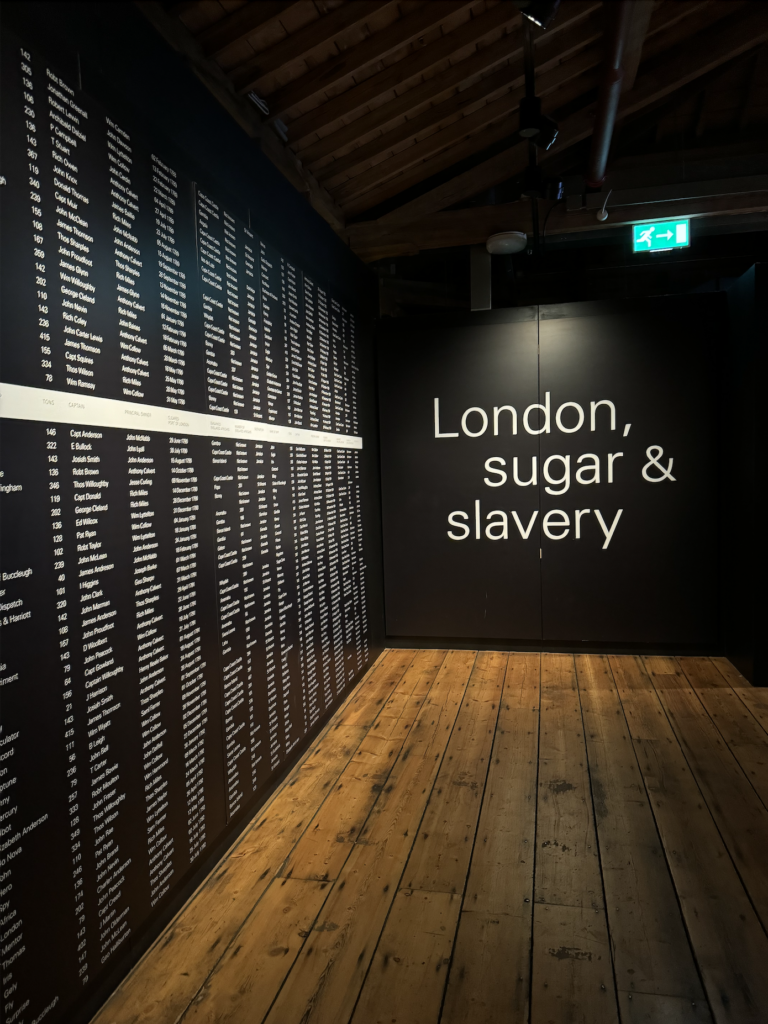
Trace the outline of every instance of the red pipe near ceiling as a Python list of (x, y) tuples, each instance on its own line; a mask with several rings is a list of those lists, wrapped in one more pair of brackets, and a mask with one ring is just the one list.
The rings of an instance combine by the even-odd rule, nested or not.
[(586, 182), (589, 187), (600, 187), (605, 179), (606, 168), (622, 87), (624, 75), (622, 64), (632, 12), (632, 0), (615, 0), (604, 5), (608, 22), (605, 35), (606, 43), (606, 66), (598, 97)]

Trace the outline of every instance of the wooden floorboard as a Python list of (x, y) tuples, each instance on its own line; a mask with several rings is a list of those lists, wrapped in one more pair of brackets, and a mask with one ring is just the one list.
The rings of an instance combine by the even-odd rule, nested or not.
[(509, 654), (491, 758), (451, 964), (441, 1022), (445, 1024), (462, 1024), (467, 1021), (528, 1021), (530, 997), (531, 935), (538, 756), (540, 681), (540, 656), (536, 654)]
[(722, 838), (764, 928), (768, 925), (768, 876), (765, 853), (768, 849), (768, 812), (745, 773), (675, 659), (667, 658), (644, 659), (653, 680), (660, 701), (685, 755), (688, 765), (709, 808)]
[(531, 1012), (533, 1020), (564, 1024), (618, 1024), (618, 1014), (583, 725), (575, 664), (573, 655), (542, 654), (541, 683), (541, 712), (536, 833)]
[(768, 807), (768, 753), (765, 729), (736, 691), (730, 686), (717, 665), (707, 658), (680, 658), (679, 663), (696, 694), (720, 732), (727, 746), (747, 776), (766, 807)]
[(317, 926), (289, 975), (267, 1019), (272, 1024), (296, 1020), (308, 1024), (337, 1024), (349, 1021), (375, 951), (456, 720), (475, 659), (475, 652), (449, 652), (391, 773), (386, 787), (381, 793), (324, 906)]
[(328, 880), (336, 878), (350, 851), (350, 844), (356, 841), (380, 792), (386, 785), (391, 769), (405, 742), (445, 658), (445, 652), (421, 651), (415, 657), (338, 779), (333, 789), (286, 860), (280, 873), (288, 877)]
[[(639, 1006), (677, 1005), (678, 1021), (710, 1020), (702, 987), (667, 863), (616, 685), (607, 657), (581, 656), (576, 659), (595, 812), (603, 882), (613, 951), (616, 986), (623, 1017), (640, 1014)], [(671, 997), (672, 1003), (659, 1003), (639, 995)], [(695, 1006), (704, 1007), (696, 1016)]]
[(768, 1021), (768, 690), (754, 689), (726, 659), (390, 650), (370, 670), (223, 859), (94, 1019), (95, 1024), (598, 1024), (756, 1024)]
[(703, 795), (698, 786), (641, 659), (625, 656), (609, 658), (628, 724), (698, 966), (714, 1019), (720, 1024), (764, 1021), (768, 997), (768, 979), (763, 965), (768, 961), (768, 941)]
[(408, 860), (403, 880), (404, 888), (463, 894), (483, 796), (508, 656), (497, 652), (480, 652), (477, 657), (457, 720)]

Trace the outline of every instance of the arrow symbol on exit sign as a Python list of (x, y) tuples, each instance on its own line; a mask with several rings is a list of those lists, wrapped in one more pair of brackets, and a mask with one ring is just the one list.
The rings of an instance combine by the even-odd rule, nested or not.
[(673, 237), (673, 233), (672, 232), (668, 230), (666, 234), (659, 234), (655, 237), (662, 239), (666, 239), (668, 240)]

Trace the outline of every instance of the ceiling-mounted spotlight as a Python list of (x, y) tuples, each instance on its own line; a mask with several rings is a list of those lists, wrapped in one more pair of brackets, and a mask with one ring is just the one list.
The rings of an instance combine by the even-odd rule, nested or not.
[(522, 15), (542, 29), (546, 29), (552, 21), (560, 5), (561, 0), (515, 0), (516, 5), (520, 10)]
[(493, 255), (505, 255), (517, 253), (524, 250), (527, 244), (527, 237), (526, 233), (519, 231), (505, 231), (491, 235), (486, 242), (486, 248), (489, 253)]

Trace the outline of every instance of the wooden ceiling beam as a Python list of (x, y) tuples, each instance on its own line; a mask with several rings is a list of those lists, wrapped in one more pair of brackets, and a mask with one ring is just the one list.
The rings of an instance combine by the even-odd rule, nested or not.
[[(522, 32), (513, 30), (464, 59), (387, 101), (334, 132), (302, 148), (297, 147), (303, 161), (314, 170), (320, 160), (346, 147), (375, 130), (384, 131), (394, 121), (467, 81), (522, 52)], [(565, 57), (600, 36), (603, 27), (587, 17), (601, 7), (599, 2), (575, 3), (561, 9), (561, 15), (545, 34), (535, 39), (537, 54), (541, 49), (543, 61)], [(464, 44), (476, 42), (470, 35), (471, 28), (487, 35), (491, 30), (485, 27), (491, 23), (487, 17), (498, 10), (499, 5), (465, 27)], [(302, 139), (292, 139), (292, 146), (301, 143)], [(288, 129), (297, 132), (297, 121)], [(379, 95), (393, 87), (387, 86)], [(373, 100), (364, 100), (363, 106)]]
[(521, 20), (519, 10), (512, 4), (504, 2), (499, 4), (432, 43), (407, 55), (401, 60), (385, 68), (343, 93), (326, 101), (288, 124), (288, 135), (291, 145), (300, 147), (301, 141), (328, 125), (352, 114), (375, 101), (381, 96), (402, 86), (460, 50), (480, 40), (491, 33)]
[[(407, 189), (496, 144), (512, 137), (517, 138), (518, 116), (516, 112), (468, 137), (409, 170), (360, 195), (340, 202), (347, 218), (354, 217)], [(507, 151), (508, 179), (522, 172), (528, 164), (528, 147), (520, 139)], [(599, 69), (582, 77), (584, 81), (564, 92), (562, 102), (566, 102), (585, 91), (596, 88), (599, 83)]]
[[(521, 84), (516, 78), (523, 72), (505, 67), (465, 90), (426, 110), (322, 168), (317, 166), (321, 159), (373, 130), (386, 128), (387, 124), (442, 92), (478, 74), (502, 60), (522, 53), (522, 32), (517, 31), (503, 37), (461, 62), (396, 97), (392, 100), (300, 151), (301, 157), (321, 180), (333, 187), (332, 175), (351, 172), (366, 160), (410, 138), (451, 113), (452, 108), (473, 102), (486, 82), (490, 96), (506, 73), (510, 75), (510, 85), (516, 87)], [(542, 74), (601, 36), (603, 20), (589, 17), (600, 5), (574, 4), (561, 8), (561, 18), (535, 40), (537, 74)], [(656, 14), (647, 30), (648, 39), (656, 37), (711, 5), (712, 0), (682, 0), (673, 4), (664, 4)], [(638, 4), (644, 4), (653, 0), (638, 0)]]
[[(356, 215), (401, 192), (466, 157), (516, 132), (518, 125), (517, 109), (525, 90), (515, 90), (430, 135), (424, 140), (377, 164), (332, 190), (335, 201)], [(458, 143), (462, 143), (461, 150), (455, 149)]]
[(655, 5), (647, 35), (650, 36), (669, 29), (673, 26), (687, 22), (688, 31), (696, 31), (691, 27), (692, 23), (688, 19), (700, 17), (704, 8), (712, 5), (717, 0), (676, 0), (672, 3), (660, 0)]
[[(758, 4), (692, 37), (688, 42), (663, 53), (651, 68), (642, 71), (633, 90), (624, 94), (619, 110), (619, 120), (640, 111), (721, 65), (768, 40), (768, 5)], [(521, 147), (512, 147), (407, 203), (381, 218), (381, 222), (396, 223), (422, 217), (466, 199), (517, 174), (520, 157), (516, 151)], [(559, 152), (591, 135), (594, 115), (594, 103), (587, 108), (577, 112), (560, 125), (560, 134), (550, 153)]]
[(392, 130), (379, 136), (362, 146), (316, 171), (316, 176), (331, 190), (353, 177), (369, 170), (371, 159), (415, 138), (418, 134), (454, 115), (463, 121), (462, 114), (475, 104), (487, 99), (489, 104), (495, 99), (494, 94), (502, 91), (509, 92), (510, 87), (519, 87), (518, 75), (511, 76), (509, 67), (505, 66), (443, 102), (431, 107)]
[(332, 41), (347, 30), (363, 22), (385, 8), (392, 5), (397, 0), (351, 0), (326, 14), (240, 64), (227, 70), (229, 75), (250, 82), (250, 89), (258, 92), (263, 79), (278, 70), (301, 59), (315, 49)]
[(195, 37), (206, 57), (214, 57), (231, 45), (244, 37), (278, 19), (293, 7), (297, 6), (303, 0), (288, 0), (260, 0), (260, 3), (248, 3), (197, 33)]
[[(520, 83), (517, 88), (471, 113), (459, 118), (444, 128), (372, 167), (337, 187), (330, 189), (336, 201), (344, 208), (352, 199), (365, 193), (366, 208), (378, 204), (386, 191), (391, 195), (434, 174), (436, 169), (428, 162), (430, 157), (451, 147), (449, 164), (457, 162), (454, 146), (471, 136), (476, 151), (517, 131), (519, 103), (525, 95), (524, 83)], [(595, 44), (546, 73), (537, 76), (537, 94), (542, 99), (545, 112), (550, 113), (557, 107), (572, 101), (597, 85), (598, 75), (588, 76), (587, 72), (595, 69), (602, 63), (603, 49), (600, 44)], [(419, 165), (409, 178), (408, 185), (397, 187), (400, 180), (383, 183), (415, 165)], [(492, 130), (492, 136), (485, 133), (477, 134), (481, 129), (496, 121), (500, 122)]]
[(190, 68), (247, 134), (259, 142), (263, 152), (300, 193), (305, 194), (313, 207), (346, 242), (344, 214), (330, 195), (303, 166), (301, 162), (281, 141), (270, 126), (264, 125), (254, 105), (234, 92), (230, 81), (215, 62), (205, 56), (201, 46), (179, 20), (168, 15), (158, 0), (137, 0), (137, 7), (171, 46), (185, 58)]
[[(409, 224), (387, 226), (374, 222), (352, 225), (348, 229), (351, 248), (365, 263), (428, 249), (483, 244), (491, 234), (502, 231), (517, 230), (532, 234), (531, 202), (527, 200), (490, 207), (473, 207), (461, 210), (436, 213)], [(698, 219), (716, 216), (728, 216), (763, 213), (768, 212), (768, 191), (722, 197), (659, 203), (611, 209), (609, 219), (601, 223), (596, 219), (594, 211), (569, 212), (550, 201), (539, 200), (539, 224), (547, 214), (547, 237), (606, 231), (631, 224), (683, 218)]]
[[(496, 92), (518, 88), (524, 84), (524, 70), (522, 58), (518, 58), (441, 102), (434, 105), (386, 132), (324, 166), (312, 170), (331, 189), (344, 178), (362, 170), (372, 158), (416, 137), (420, 133), (454, 115), (462, 112), (481, 100), (491, 99)], [(600, 38), (600, 29), (596, 23), (599, 19), (587, 19), (565, 36), (547, 40), (548, 46), (543, 45), (536, 49), (536, 69), (537, 79), (556, 68), (575, 54), (580, 61), (587, 44)], [(567, 49), (556, 49), (553, 43), (567, 43)], [(596, 63), (602, 59), (602, 53), (595, 49)], [(590, 60), (585, 68), (595, 66)]]
[[(357, 215), (427, 178), (514, 133), (517, 127), (516, 118), (511, 116), (465, 139), (457, 145), (444, 151), (413, 170), (386, 181), (369, 192), (350, 198), (336, 190), (334, 196), (343, 207), (347, 217)], [(540, 76), (537, 80), (538, 91), (544, 96), (544, 112), (556, 116), (556, 110), (598, 84), (598, 75), (576, 80), (570, 89), (566, 84), (571, 77), (597, 63), (598, 54), (593, 51), (584, 51), (547, 75)], [(677, 90), (660, 97), (624, 117), (624, 124), (658, 119), (661, 111), (672, 110), (681, 102), (707, 89), (716, 89), (721, 79), (729, 75), (737, 62), (750, 59), (750, 52), (735, 57)], [(526, 149), (518, 144), (508, 151), (508, 178), (523, 171), (528, 162)], [(570, 146), (557, 143), (543, 158), (553, 174), (560, 173), (553, 168), (557, 164), (562, 165)], [(588, 110), (588, 120), (590, 127), (594, 116)], [(563, 132), (568, 135), (567, 123), (563, 122)], [(589, 137), (590, 131), (574, 143)]]
[[(318, 94), (345, 78), (383, 59), (393, 52), (399, 50), (461, 10), (475, 5), (479, 0), (430, 0), (414, 12), (403, 17), (337, 56), (314, 67), (299, 78), (266, 95), (272, 117), (280, 117), (297, 105)], [(251, 78), (235, 76), (235, 88), (242, 93), (247, 93), (251, 88)]]

